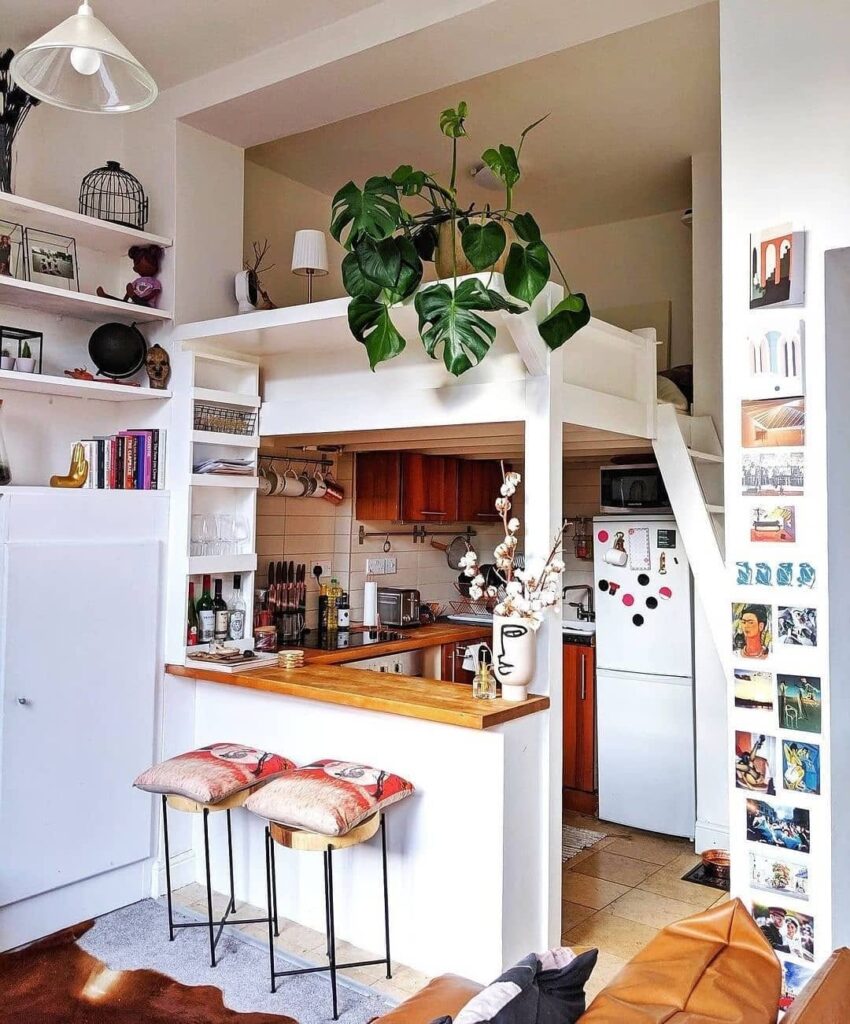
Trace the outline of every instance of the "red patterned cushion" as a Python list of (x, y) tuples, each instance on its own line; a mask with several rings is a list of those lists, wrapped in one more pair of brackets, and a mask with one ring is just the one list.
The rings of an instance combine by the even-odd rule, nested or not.
[(245, 789), (263, 784), (294, 768), (294, 762), (282, 756), (235, 743), (215, 743), (177, 756), (152, 766), (135, 780), (134, 786), (149, 792), (179, 795), (200, 803), (215, 804)]
[(380, 810), (412, 794), (415, 790), (411, 783), (397, 775), (364, 765), (349, 762), (325, 759), (289, 772), (251, 795), (245, 804), (248, 809), (262, 817), (292, 827), (331, 836), (343, 835)]

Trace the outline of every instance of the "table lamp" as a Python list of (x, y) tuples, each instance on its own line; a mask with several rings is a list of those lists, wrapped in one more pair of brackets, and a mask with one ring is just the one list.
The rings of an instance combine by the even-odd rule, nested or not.
[(312, 287), (313, 277), (317, 275), (323, 276), (328, 274), (328, 260), (325, 233), (319, 230), (305, 229), (296, 232), (294, 241), (292, 263), (291, 269), (293, 274), (307, 277), (307, 299), (308, 303), (312, 302)]

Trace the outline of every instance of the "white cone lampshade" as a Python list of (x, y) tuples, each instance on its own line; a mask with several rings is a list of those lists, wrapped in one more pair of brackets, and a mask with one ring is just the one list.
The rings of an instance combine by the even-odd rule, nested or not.
[(154, 79), (140, 63), (94, 15), (89, 2), (83, 2), (75, 14), (16, 54), (11, 63), (10, 72), (15, 82), (29, 94), (49, 104), (72, 110), (103, 113), (123, 113), (142, 109), (154, 102), (158, 91)]
[(292, 273), (301, 276), (320, 276), (328, 274), (328, 259), (325, 233), (319, 230), (306, 229), (296, 231), (293, 249), (292, 268)]

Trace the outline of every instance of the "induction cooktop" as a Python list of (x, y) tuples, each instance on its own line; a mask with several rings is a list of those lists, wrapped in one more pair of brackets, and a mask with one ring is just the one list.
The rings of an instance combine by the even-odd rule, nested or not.
[(376, 629), (372, 630), (329, 632), (312, 631), (301, 639), (295, 646), (306, 649), (331, 651), (353, 647), (364, 647), (394, 641), (407, 639), (409, 635), (396, 630), (386, 629)]

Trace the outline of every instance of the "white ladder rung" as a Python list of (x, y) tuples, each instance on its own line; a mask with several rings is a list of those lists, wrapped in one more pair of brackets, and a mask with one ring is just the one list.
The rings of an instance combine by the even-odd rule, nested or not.
[(706, 508), (709, 513), (714, 514), (725, 514), (725, 507), (720, 505), (710, 504), (706, 504)]
[(691, 458), (696, 461), (701, 461), (715, 463), (723, 463), (723, 456), (694, 449), (688, 448), (688, 452)]

